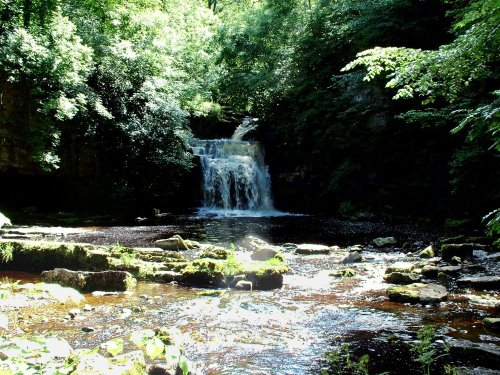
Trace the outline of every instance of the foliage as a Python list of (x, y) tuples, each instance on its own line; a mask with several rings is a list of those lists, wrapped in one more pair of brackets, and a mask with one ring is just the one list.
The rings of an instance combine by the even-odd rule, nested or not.
[(368, 375), (369, 373), (368, 368), (369, 356), (365, 354), (357, 360), (353, 359), (350, 349), (348, 344), (345, 343), (340, 346), (340, 348), (332, 351), (325, 354), (329, 366), (328, 370), (324, 369), (320, 372), (323, 375), (333, 374), (338, 375), (350, 374), (355, 375)]

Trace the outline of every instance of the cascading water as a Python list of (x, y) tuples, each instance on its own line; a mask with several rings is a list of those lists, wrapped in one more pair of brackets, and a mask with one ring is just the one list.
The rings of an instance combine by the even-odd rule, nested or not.
[(204, 201), (200, 213), (214, 214), (222, 216), (263, 216), (280, 214), (273, 207), (268, 169), (264, 162), (263, 152), (259, 143), (242, 140), (244, 134), (255, 128), (254, 121), (246, 119), (237, 129), (231, 139), (203, 140), (197, 140), (192, 143), (193, 153), (200, 157), (203, 176)]

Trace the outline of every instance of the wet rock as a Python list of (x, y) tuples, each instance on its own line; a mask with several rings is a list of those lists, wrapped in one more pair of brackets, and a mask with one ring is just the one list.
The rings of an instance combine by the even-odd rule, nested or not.
[(250, 290), (250, 292), (253, 288), (253, 283), (249, 281), (245, 280), (240, 280), (235, 284), (234, 288), (240, 290)]
[(86, 304), (83, 307), (83, 311), (87, 312), (95, 310), (95, 307), (90, 306), (92, 305)]
[(462, 260), (461, 258), (457, 256), (453, 256), (448, 262), (449, 264), (454, 266), (462, 264)]
[(498, 345), (490, 343), (475, 343), (467, 340), (457, 339), (451, 339), (446, 342), (449, 348), (449, 352), (452, 358), (460, 358), (460, 360), (479, 364), (484, 367), (495, 368), (500, 368), (500, 348)]
[(431, 284), (416, 283), (403, 286), (392, 286), (387, 289), (387, 295), (391, 301), (427, 304), (438, 303), (446, 300), (448, 296), (446, 288), (437, 284)]
[(82, 331), (87, 333), (94, 332), (96, 329), (94, 327), (86, 326), (81, 328)]
[(94, 291), (98, 290), (107, 291), (123, 291), (135, 288), (136, 284), (136, 280), (129, 272), (123, 271), (104, 271), (100, 272), (80, 271), (74, 271), (61, 268), (55, 268), (57, 269), (42, 272), (41, 276), (43, 281), (48, 282), (54, 282), (64, 286), (68, 286), (74, 288), (84, 291)]
[(351, 263), (358, 263), (363, 261), (362, 257), (360, 253), (356, 251), (352, 251), (354, 252), (350, 252), (347, 257), (342, 260), (342, 263), (346, 264)]
[(422, 268), (422, 275), (427, 278), (437, 278), (440, 273), (450, 276), (457, 276), (462, 269), (462, 265), (456, 266), (435, 266), (427, 265)]
[(358, 251), (358, 252), (363, 250), (363, 246), (359, 244), (355, 244), (357, 245), (352, 245), (347, 247), (346, 250), (349, 251)]
[(305, 255), (322, 255), (329, 254), (330, 252), (330, 247), (324, 245), (314, 244), (298, 244), (296, 250), (294, 251), (298, 254)]
[(156, 364), (152, 364), (154, 365), (149, 365), (147, 368), (147, 374), (150, 375), (175, 375), (175, 374), (171, 372), (168, 366), (164, 365)]
[(465, 243), (463, 244), (443, 244), (441, 247), (441, 252), (443, 260), (447, 261), (451, 259), (456, 256), (462, 259), (471, 258), (473, 257), (473, 250), (482, 249), (483, 245)]
[(251, 254), (251, 259), (257, 261), (265, 261), (269, 259), (274, 258), (278, 253), (278, 251), (271, 249), (267, 248), (264, 248), (256, 250)]
[(469, 367), (454, 367), (453, 370), (455, 375), (499, 375), (500, 371), (492, 369), (481, 367), (467, 368)]
[(483, 319), (483, 324), (487, 327), (493, 330), (500, 330), (500, 318), (499, 318), (488, 317)]
[(500, 258), (500, 252), (497, 252), (486, 256), (485, 258), (489, 260), (499, 260)]
[(408, 273), (412, 271), (415, 267), (416, 266), (412, 263), (408, 262), (395, 262), (395, 263), (386, 268), (385, 274), (386, 273), (387, 274), (395, 272), (406, 273)]
[(77, 308), (73, 308), (75, 309), (71, 309), (68, 313), (68, 314), (72, 320), (73, 319), (76, 317), (76, 316), (81, 314), (81, 310)]
[(405, 285), (419, 282), (421, 280), (421, 276), (420, 275), (415, 273), (401, 272), (394, 272), (387, 274), (384, 276), (384, 280), (388, 283), (394, 284)]
[(194, 241), (185, 240), (179, 235), (175, 235), (167, 239), (162, 239), (155, 241), (155, 245), (160, 248), (164, 250), (173, 251), (180, 251), (200, 248), (200, 244)]
[(288, 251), (295, 251), (297, 249), (297, 245), (292, 243), (286, 243), (282, 245), (282, 249), (283, 248)]
[(427, 247), (419, 252), (419, 257), (424, 258), (433, 258), (435, 255), (435, 251), (433, 246), (431, 245)]
[(345, 268), (347, 269), (343, 269), (331, 272), (329, 275), (330, 276), (345, 278), (353, 277), (357, 274), (356, 270), (355, 270), (351, 268)]
[(492, 290), (496, 290), (500, 289), (500, 276), (481, 276), (477, 277), (467, 277), (461, 278), (457, 280), (458, 285), (465, 287), (470, 287), (476, 290), (486, 290), (484, 289)]
[(153, 278), (155, 281), (165, 283), (178, 282), (182, 282), (183, 278), (182, 273), (177, 272), (173, 271), (158, 271), (154, 273)]
[(378, 237), (380, 238), (376, 238), (370, 243), (373, 245), (380, 248), (382, 247), (386, 247), (391, 245), (395, 245), (397, 242), (397, 240), (393, 237)]

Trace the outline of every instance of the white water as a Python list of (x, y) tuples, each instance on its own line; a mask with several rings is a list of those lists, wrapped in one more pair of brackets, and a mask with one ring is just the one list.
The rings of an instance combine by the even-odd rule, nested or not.
[(233, 217), (250, 216), (280, 216), (285, 214), (274, 209), (272, 200), (268, 168), (265, 164), (262, 148), (259, 143), (255, 142), (242, 141), (241, 138), (249, 131), (256, 127), (251, 121), (244, 122), (238, 128), (232, 139), (204, 140), (197, 140), (193, 142), (192, 147), (194, 154), (200, 157), (203, 176), (203, 206), (198, 213), (203, 216), (229, 216)]

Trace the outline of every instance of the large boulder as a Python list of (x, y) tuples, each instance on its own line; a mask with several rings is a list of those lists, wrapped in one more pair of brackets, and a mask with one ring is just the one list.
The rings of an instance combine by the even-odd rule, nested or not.
[(387, 289), (387, 294), (390, 300), (395, 302), (428, 304), (441, 302), (446, 300), (448, 296), (447, 291), (445, 287), (437, 284), (432, 284), (414, 283), (409, 285), (399, 286), (392, 286)]
[(126, 291), (134, 288), (136, 284), (136, 280), (129, 272), (123, 271), (104, 271), (100, 272), (80, 271), (74, 271), (62, 268), (57, 268), (52, 270), (42, 272), (42, 281), (55, 283), (88, 292), (99, 290), (104, 291)]

